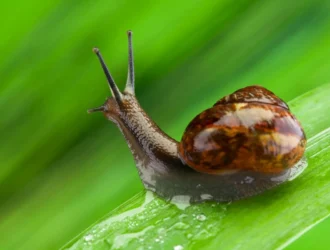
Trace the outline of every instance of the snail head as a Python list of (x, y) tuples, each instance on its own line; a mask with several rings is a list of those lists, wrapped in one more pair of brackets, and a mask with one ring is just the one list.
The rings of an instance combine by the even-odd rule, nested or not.
[(91, 113), (100, 111), (111, 117), (119, 114), (121, 109), (124, 109), (128, 102), (135, 98), (135, 85), (134, 64), (132, 42), (132, 31), (127, 31), (128, 39), (128, 76), (126, 86), (124, 91), (122, 93), (119, 89), (110, 73), (98, 48), (93, 48), (93, 51), (97, 56), (100, 62), (102, 68), (107, 79), (111, 93), (112, 93), (112, 97), (107, 98), (106, 102), (101, 106), (87, 110), (89, 111), (86, 112)]

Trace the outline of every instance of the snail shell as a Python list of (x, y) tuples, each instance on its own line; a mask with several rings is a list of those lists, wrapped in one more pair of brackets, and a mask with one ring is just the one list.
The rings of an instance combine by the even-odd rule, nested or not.
[(265, 172), (278, 173), (295, 165), (303, 156), (306, 143), (306, 138), (304, 132), (299, 123), (289, 109), (286, 103), (266, 89), (260, 86), (249, 86), (221, 99), (211, 108), (204, 111), (195, 117), (189, 124), (185, 131), (179, 146), (179, 154), (181, 158), (187, 165), (200, 172), (212, 174), (220, 174), (229, 170), (251, 170), (261, 172)]

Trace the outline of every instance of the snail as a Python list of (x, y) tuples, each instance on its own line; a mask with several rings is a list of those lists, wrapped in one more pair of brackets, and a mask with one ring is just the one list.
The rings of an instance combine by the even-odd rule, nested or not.
[(141, 179), (146, 189), (154, 192), (161, 197), (167, 200), (175, 199), (180, 197), (191, 202), (200, 202), (208, 200), (223, 202), (243, 199), (261, 193), (297, 176), (306, 168), (307, 164), (304, 154), (306, 143), (305, 133), (300, 124), (290, 110), (287, 104), (270, 91), (260, 86), (251, 86), (240, 89), (216, 102), (213, 106), (197, 115), (188, 125), (182, 137), (181, 142), (177, 142), (161, 130), (151, 119), (142, 108), (135, 96), (135, 86), (134, 65), (132, 43), (132, 32), (128, 30), (128, 77), (125, 89), (121, 92), (110, 74), (98, 48), (93, 49), (99, 60), (107, 79), (112, 95), (102, 106), (88, 110), (89, 113), (97, 111), (103, 112), (107, 119), (116, 124), (122, 133), (132, 153)]

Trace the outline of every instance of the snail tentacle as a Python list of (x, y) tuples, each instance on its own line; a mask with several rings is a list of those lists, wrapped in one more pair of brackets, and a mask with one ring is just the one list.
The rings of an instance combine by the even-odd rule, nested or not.
[(99, 112), (104, 112), (105, 108), (103, 105), (102, 106), (94, 108), (88, 109), (87, 111), (88, 113)]
[(103, 59), (99, 49), (97, 48), (93, 48), (93, 52), (97, 55), (101, 64), (103, 70), (106, 76), (111, 92), (115, 99), (116, 99), (117, 103), (121, 103), (122, 101), (122, 95), (116, 84), (109, 71)]
[(125, 92), (127, 92), (133, 95), (135, 95), (135, 82), (134, 63), (133, 49), (132, 42), (132, 31), (128, 30), (130, 31), (127, 31), (128, 39), (128, 76), (126, 85), (125, 90)]

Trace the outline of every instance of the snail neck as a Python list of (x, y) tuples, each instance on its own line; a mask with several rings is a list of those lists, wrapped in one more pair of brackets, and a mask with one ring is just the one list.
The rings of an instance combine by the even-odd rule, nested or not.
[(114, 100), (110, 98), (107, 102), (107, 111), (104, 112), (107, 118), (115, 123), (123, 134), (135, 160), (137, 166), (141, 171), (141, 168), (154, 168), (154, 169), (162, 172), (167, 170), (180, 162), (178, 155), (178, 142), (173, 139), (163, 132), (150, 118), (141, 107), (134, 96), (126, 93), (124, 96), (122, 103), (113, 105), (115, 103), (108, 103)]

